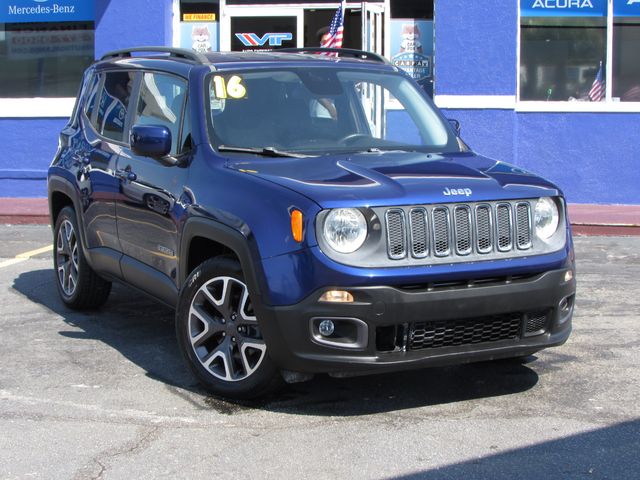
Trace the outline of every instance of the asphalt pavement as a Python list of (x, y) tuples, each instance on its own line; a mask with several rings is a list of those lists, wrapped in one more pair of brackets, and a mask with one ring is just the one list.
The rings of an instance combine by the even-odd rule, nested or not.
[(275, 395), (256, 403), (234, 403), (211, 397), (201, 390), (180, 357), (175, 340), (172, 311), (127, 288), (115, 286), (107, 306), (96, 312), (78, 313), (65, 308), (57, 296), (51, 258), (51, 233), (47, 226), (0, 226), (0, 479), (115, 479), (196, 478), (443, 479), (640, 479), (640, 243), (640, 237), (576, 237), (578, 291), (573, 333), (566, 345), (538, 353), (523, 363), (504, 361), (344, 379), (317, 376), (310, 382), (288, 386)]

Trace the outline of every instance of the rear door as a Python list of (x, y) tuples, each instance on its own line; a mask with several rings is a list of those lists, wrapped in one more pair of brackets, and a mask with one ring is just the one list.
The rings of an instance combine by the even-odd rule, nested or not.
[(88, 248), (92, 249), (92, 257), (98, 269), (120, 276), (119, 260), (121, 248), (118, 238), (115, 210), (115, 202), (119, 192), (119, 183), (117, 177), (117, 160), (125, 143), (125, 128), (130, 116), (129, 107), (130, 98), (136, 79), (136, 73), (120, 70), (109, 72), (102, 72), (92, 90), (84, 111), (83, 120), (87, 147), (83, 154), (83, 168), (79, 178), (80, 191), (83, 205), (83, 217)]

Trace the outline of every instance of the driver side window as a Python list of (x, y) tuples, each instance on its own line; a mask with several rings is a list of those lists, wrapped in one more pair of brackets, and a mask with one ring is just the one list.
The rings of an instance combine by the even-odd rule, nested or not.
[(171, 155), (175, 155), (179, 153), (182, 114), (186, 100), (187, 84), (186, 80), (171, 75), (147, 72), (143, 75), (134, 123), (140, 125), (158, 125), (167, 127), (171, 133), (172, 142)]

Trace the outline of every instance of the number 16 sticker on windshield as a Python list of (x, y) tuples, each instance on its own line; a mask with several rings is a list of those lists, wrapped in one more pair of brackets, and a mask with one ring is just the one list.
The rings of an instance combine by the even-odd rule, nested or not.
[(220, 99), (225, 99), (229, 98), (234, 99), (239, 99), (246, 98), (247, 92), (241, 77), (237, 75), (233, 75), (227, 80), (221, 76), (217, 75), (213, 77), (213, 83), (215, 96)]

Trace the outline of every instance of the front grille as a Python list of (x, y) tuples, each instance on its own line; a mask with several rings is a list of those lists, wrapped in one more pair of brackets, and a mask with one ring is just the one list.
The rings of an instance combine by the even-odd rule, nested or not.
[(511, 314), (499, 315), (465, 320), (418, 322), (411, 325), (409, 330), (408, 349), (413, 350), (448, 347), (518, 339), (520, 335), (522, 320), (521, 314)]
[(532, 312), (527, 315), (525, 330), (525, 335), (530, 336), (528, 335), (538, 334), (545, 330), (546, 325), (548, 317), (548, 311), (541, 311), (537, 312)]
[(443, 260), (476, 255), (480, 259), (508, 257), (510, 252), (523, 254), (533, 248), (532, 240), (533, 236), (531, 210), (531, 199), (511, 202), (506, 201), (475, 204), (452, 204), (406, 208), (396, 207), (386, 210), (385, 215), (387, 238), (387, 251), (389, 259), (396, 260), (411, 258), (415, 259), (434, 258)]
[(404, 214), (402, 210), (394, 209), (395, 210), (389, 210), (386, 214), (388, 251), (390, 259), (398, 259), (406, 257), (406, 236)]
[(429, 236), (427, 212), (424, 208), (416, 208), (411, 210), (410, 215), (411, 248), (412, 256), (415, 258), (423, 258), (427, 256), (429, 252)]

